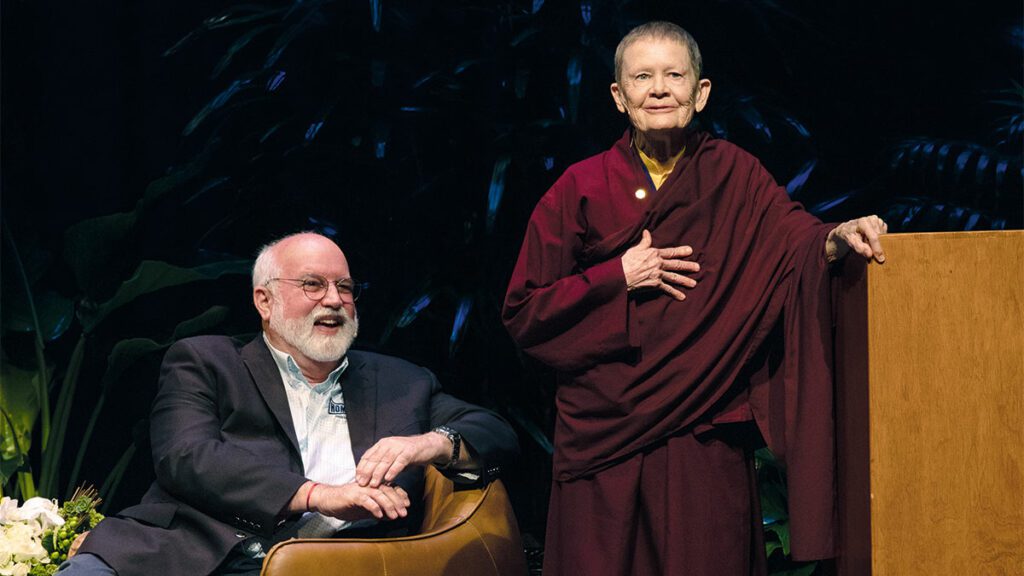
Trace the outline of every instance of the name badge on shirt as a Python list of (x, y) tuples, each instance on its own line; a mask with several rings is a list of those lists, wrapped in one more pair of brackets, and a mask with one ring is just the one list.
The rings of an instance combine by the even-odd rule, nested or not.
[(330, 398), (328, 409), (329, 414), (342, 416), (346, 416), (345, 406), (342, 393), (338, 393)]

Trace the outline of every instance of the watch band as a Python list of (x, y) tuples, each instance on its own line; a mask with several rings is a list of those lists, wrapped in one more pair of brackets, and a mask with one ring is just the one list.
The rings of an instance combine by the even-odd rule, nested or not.
[(430, 431), (438, 433), (446, 437), (452, 444), (452, 453), (448, 463), (442, 466), (436, 466), (440, 470), (444, 470), (452, 468), (457, 463), (460, 452), (461, 442), (461, 436), (458, 432), (447, 426), (442, 425), (434, 428)]

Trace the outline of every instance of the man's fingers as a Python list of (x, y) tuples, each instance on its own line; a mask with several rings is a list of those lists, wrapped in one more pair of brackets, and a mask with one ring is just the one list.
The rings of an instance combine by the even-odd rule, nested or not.
[(388, 485), (381, 486), (381, 491), (394, 503), (398, 514), (404, 518), (407, 514), (407, 509), (411, 504), (407, 494), (401, 487), (395, 487)]
[(400, 486), (393, 486), (393, 488), (398, 495), (402, 498), (404, 503), (407, 507), (411, 505), (411, 500), (407, 492)]
[(368, 486), (372, 488), (376, 488), (380, 486), (384, 478), (392, 463), (392, 459), (389, 457), (379, 460), (374, 467), (369, 479)]
[(399, 517), (398, 509), (395, 503), (381, 491), (378, 490), (373, 492), (370, 496), (375, 502), (381, 511), (383, 516), (393, 520)]
[(373, 446), (364, 454), (357, 466), (356, 473), (356, 482), (361, 486), (377, 486), (387, 469), (390, 465), (391, 459), (388, 455), (388, 450), (383, 443), (383, 439)]
[(367, 511), (375, 518), (380, 519), (385, 515), (380, 505), (372, 495), (374, 492), (365, 492), (358, 497), (357, 505)]
[(409, 465), (409, 457), (404, 454), (399, 454), (395, 459), (385, 470), (381, 478), (382, 482), (391, 482)]
[(376, 488), (383, 482), (386, 475), (393, 462), (392, 458), (384, 454), (369, 458), (365, 455), (357, 467), (356, 483), (364, 487)]
[(394, 519), (407, 516), (411, 503), (408, 494), (400, 487), (383, 484), (379, 488), (363, 487), (352, 483), (339, 486), (331, 486), (325, 485), (321, 492), (317, 493), (317, 503), (316, 510), (321, 514), (347, 520), (355, 520), (368, 517)]
[(390, 486), (382, 485), (381, 487), (370, 492), (370, 496), (375, 502), (382, 512), (382, 514), (393, 520), (399, 517), (403, 517), (407, 515), (407, 506), (406, 502), (407, 498), (404, 498), (397, 493), (395, 489)]
[(377, 488), (384, 483), (392, 480), (405, 468), (409, 461), (409, 457), (401, 447), (395, 447), (385, 452), (374, 467), (368, 485), (373, 488)]
[(360, 486), (377, 488), (384, 482), (392, 481), (410, 462), (409, 451), (412, 447), (404, 439), (389, 437), (380, 440), (364, 454), (357, 466), (355, 480)]
[(355, 479), (357, 484), (364, 487), (368, 485), (372, 476), (374, 470), (379, 460), (376, 454), (376, 445), (364, 454), (357, 466)]

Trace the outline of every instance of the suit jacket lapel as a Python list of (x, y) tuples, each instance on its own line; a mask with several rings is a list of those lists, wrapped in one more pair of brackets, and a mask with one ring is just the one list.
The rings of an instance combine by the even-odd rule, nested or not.
[(299, 450), (294, 424), (291, 415), (287, 397), (278, 367), (264, 341), (261, 334), (244, 347), (241, 354), (242, 358), (263, 398), (290, 442), (297, 458), (301, 463), (301, 454)]
[(376, 387), (374, 383), (376, 376), (375, 371), (367, 367), (365, 361), (358, 352), (350, 352), (348, 356), (350, 364), (341, 378), (341, 383), (349, 424), (349, 434), (351, 439), (354, 458), (357, 463), (377, 438), (376, 425)]

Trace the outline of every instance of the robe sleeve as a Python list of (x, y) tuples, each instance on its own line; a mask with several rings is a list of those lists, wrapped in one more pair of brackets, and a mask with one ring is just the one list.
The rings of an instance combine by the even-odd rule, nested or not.
[(771, 226), (766, 237), (785, 243), (787, 272), (792, 277), (783, 287), (782, 359), (775, 369), (752, 378), (751, 399), (752, 408), (769, 448), (785, 463), (788, 479), (791, 550), (794, 559), (810, 560), (834, 557), (835, 551), (836, 509), (832, 366), (832, 323), (828, 265), (824, 250), (826, 237), (835, 224), (825, 224), (804, 210), (758, 165), (757, 169), (770, 184), (765, 190), (768, 202), (766, 222)]
[(568, 173), (561, 177), (539, 202), (530, 219), (518, 260), (513, 272), (502, 313), (502, 320), (513, 338), (527, 353), (559, 371), (570, 372), (584, 369), (630, 349), (628, 302), (625, 278), (620, 259), (616, 256), (584, 269), (579, 268), (578, 260), (582, 249), (586, 224), (579, 195), (575, 193), (575, 179)]
[[(801, 203), (791, 199), (786, 189), (779, 185), (761, 163), (757, 162), (754, 166), (751, 177), (752, 187), (758, 190), (757, 194), (766, 202), (765, 215), (763, 219), (770, 227), (760, 241), (771, 242), (781, 242), (790, 262), (806, 260), (814, 260), (823, 270), (826, 264), (824, 240), (819, 238), (822, 228), (826, 226), (815, 216), (804, 209)], [(817, 251), (813, 249), (812, 243), (819, 243)]]

